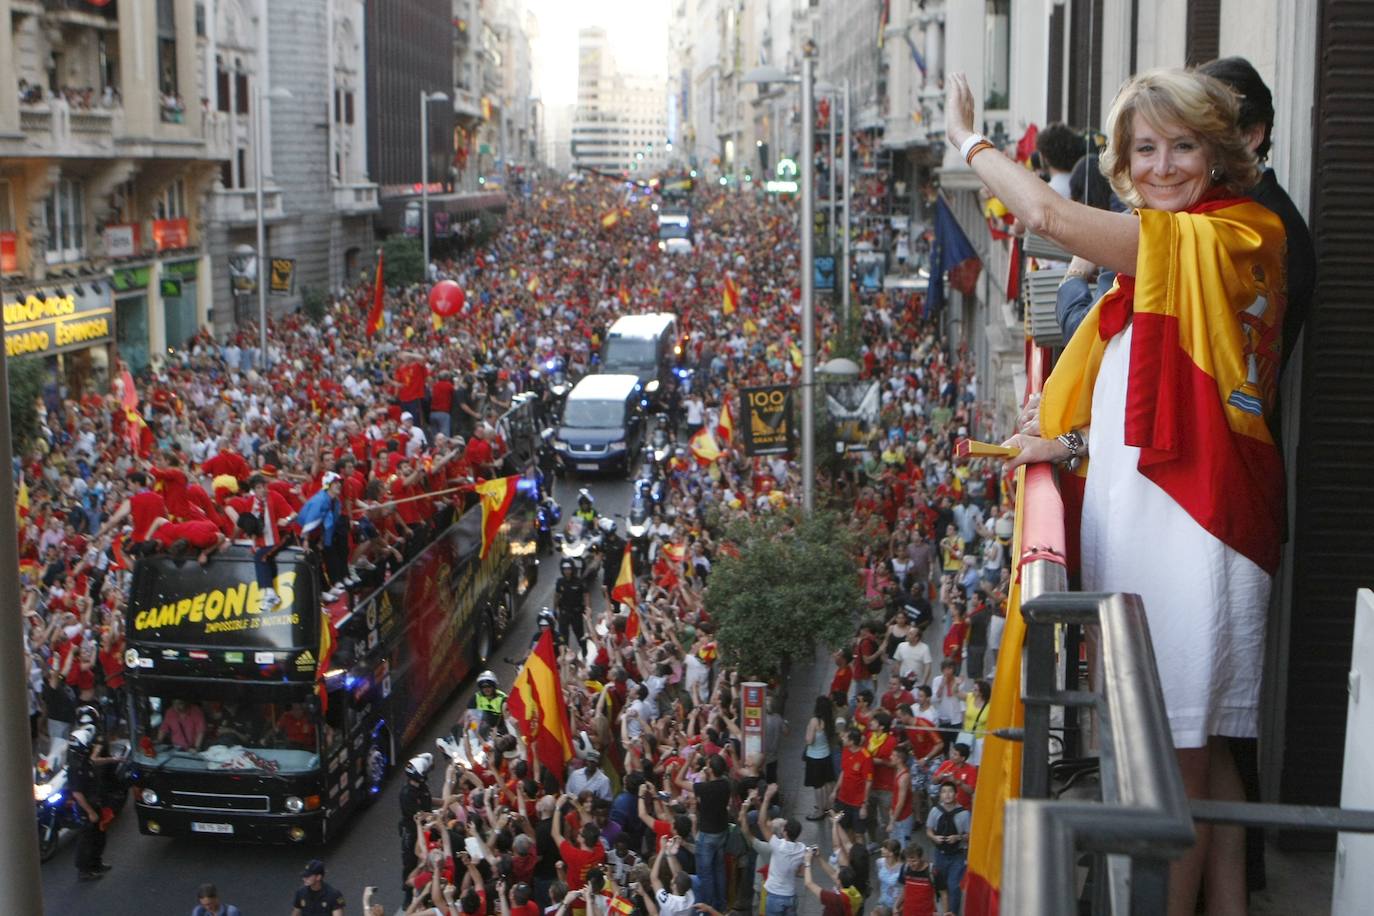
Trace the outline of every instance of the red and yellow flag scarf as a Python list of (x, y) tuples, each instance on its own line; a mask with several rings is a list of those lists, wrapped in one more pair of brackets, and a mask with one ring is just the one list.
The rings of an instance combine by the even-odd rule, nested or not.
[(1138, 468), (1214, 536), (1272, 574), (1278, 565), (1283, 515), (1282, 461), (1265, 419), (1274, 406), (1286, 290), (1283, 256), (1286, 236), (1278, 216), (1252, 200), (1206, 198), (1187, 212), (1139, 211), (1140, 237), (1136, 277), (1122, 277), (1088, 314), (1045, 384), (1041, 408), (1042, 433), (1049, 438), (1090, 425), (1093, 388), (1107, 342), (1129, 320), (1133, 322), (1125, 424), (1125, 444), (1141, 448)]

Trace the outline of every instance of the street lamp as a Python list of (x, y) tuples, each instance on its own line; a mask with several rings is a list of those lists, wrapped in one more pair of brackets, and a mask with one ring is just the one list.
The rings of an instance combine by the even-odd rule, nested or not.
[[(843, 253), (840, 272), (842, 312), (844, 327), (848, 327), (850, 319), (850, 210), (852, 179), (851, 161), (850, 84), (847, 76), (838, 87), (823, 82), (820, 89), (843, 96), (843, 122), (842, 145), (844, 153), (844, 167), (843, 203), (841, 224)], [(833, 253), (833, 234), (835, 227), (835, 172), (834, 165), (835, 157), (834, 130), (835, 112), (831, 113), (831, 151), (830, 206)]]
[(437, 101), (448, 101), (449, 96), (442, 92), (427, 92), (422, 90), (420, 95), (422, 170), (422, 225), (424, 280), (427, 284), (430, 280), (430, 232), (428, 190), (428, 158), (429, 154), (428, 113), (428, 104)]
[(813, 514), (815, 501), (815, 419), (814, 415), (815, 341), (813, 284), (814, 280), (814, 67), (816, 51), (814, 42), (808, 41), (803, 45), (800, 76), (788, 74), (773, 66), (763, 66), (749, 71), (743, 78), (743, 83), (800, 83), (802, 122), (800, 177), (801, 193), (800, 239), (801, 251), (802, 359), (801, 401), (801, 469), (803, 489), (803, 510), (808, 515)]
[(263, 370), (269, 367), (267, 335), (267, 297), (265, 264), (270, 263), (267, 258), (264, 213), (263, 114), (265, 100), (287, 100), (293, 97), (290, 91), (281, 87), (270, 89), (264, 92), (261, 82), (255, 82), (255, 116), (253, 120), (254, 132), (253, 140), (256, 178), (255, 199), (257, 256), (257, 283), (260, 330), (260, 347)]

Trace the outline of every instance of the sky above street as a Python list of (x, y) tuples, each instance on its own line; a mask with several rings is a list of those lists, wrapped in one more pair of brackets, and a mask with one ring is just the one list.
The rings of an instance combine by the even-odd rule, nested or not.
[(623, 72), (666, 75), (667, 27), (670, 9), (669, 0), (526, 0), (527, 8), (538, 18), (538, 35), (532, 46), (534, 90), (546, 105), (570, 104), (576, 102), (578, 29), (598, 25), (606, 28), (618, 68)]

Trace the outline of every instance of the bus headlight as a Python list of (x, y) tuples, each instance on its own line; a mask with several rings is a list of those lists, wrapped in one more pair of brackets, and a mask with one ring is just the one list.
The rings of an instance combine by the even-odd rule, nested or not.
[(293, 813), (299, 813), (303, 811), (305, 806), (301, 798), (294, 796), (290, 796), (285, 799), (285, 807), (288, 812)]
[(145, 788), (140, 791), (140, 798), (143, 803), (147, 805), (154, 806), (159, 804), (159, 796), (153, 789)]

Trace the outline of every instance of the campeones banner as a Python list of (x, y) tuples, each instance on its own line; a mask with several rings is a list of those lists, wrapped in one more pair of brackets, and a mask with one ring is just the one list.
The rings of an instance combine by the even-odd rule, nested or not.
[(133, 641), (256, 649), (292, 649), (318, 642), (317, 615), (297, 585), (310, 582), (308, 568), (283, 565), (273, 584), (282, 602), (265, 613), (260, 610), (260, 590), (254, 578), (252, 562), (223, 561), (205, 566), (145, 560), (130, 598), (128, 631)]
[(792, 396), (789, 386), (779, 385), (741, 389), (741, 423), (746, 454), (750, 456), (790, 453), (793, 449)]

